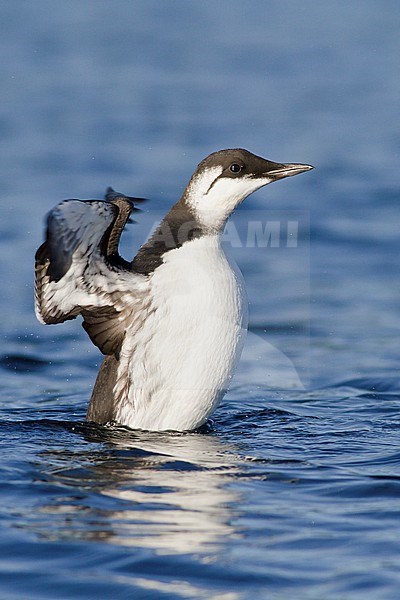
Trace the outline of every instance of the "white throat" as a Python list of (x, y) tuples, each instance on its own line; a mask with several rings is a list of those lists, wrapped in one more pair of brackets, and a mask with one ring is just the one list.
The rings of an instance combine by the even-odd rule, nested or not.
[(206, 169), (203, 173), (194, 176), (188, 187), (186, 201), (192, 209), (201, 225), (212, 232), (221, 231), (227, 219), (237, 206), (249, 195), (272, 181), (269, 177), (255, 179), (249, 176), (239, 177), (241, 178), (219, 177), (223, 170), (221, 166)]

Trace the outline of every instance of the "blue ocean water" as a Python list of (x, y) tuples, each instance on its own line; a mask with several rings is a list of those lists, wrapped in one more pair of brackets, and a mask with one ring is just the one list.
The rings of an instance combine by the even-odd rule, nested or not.
[[(400, 8), (394, 0), (321, 3), (311, 0), (301, 2), (145, 0), (25, 1), (0, 3), (2, 101), (0, 106), (1, 164), (0, 278), (1, 335), (0, 598), (13, 599), (169, 598), (315, 600), (397, 599), (400, 593), (399, 278), (398, 202), (400, 137), (397, 125), (400, 88), (398, 61)], [(125, 193), (151, 198), (138, 227), (132, 226), (123, 239), (124, 256), (130, 257), (157, 220), (178, 197), (197, 163), (214, 149), (240, 146), (276, 161), (313, 163), (317, 170), (264, 188), (248, 199), (225, 231), (225, 242), (244, 274), (250, 301), (250, 331), (242, 362), (231, 389), (206, 429), (191, 434), (155, 434), (84, 424), (85, 409), (101, 358), (76, 321), (51, 328), (40, 325), (33, 316), (33, 254), (43, 238), (43, 215), (62, 198), (101, 198), (108, 184)], [(256, 240), (251, 223), (261, 223), (268, 236)]]

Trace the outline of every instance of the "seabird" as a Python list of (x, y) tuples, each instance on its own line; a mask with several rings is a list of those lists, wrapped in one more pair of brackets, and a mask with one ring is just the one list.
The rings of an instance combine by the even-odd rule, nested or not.
[(269, 183), (310, 170), (313, 166), (305, 164), (281, 164), (264, 159), (243, 149), (226, 149), (211, 154), (198, 165), (180, 199), (169, 211), (151, 237), (140, 249), (132, 261), (128, 262), (118, 254), (118, 245), (122, 231), (130, 216), (142, 199), (128, 197), (109, 188), (104, 200), (64, 200), (47, 215), (46, 240), (37, 251), (35, 259), (35, 309), (38, 320), (46, 324), (60, 323), (81, 315), (85, 331), (105, 356), (96, 381), (86, 416), (87, 420), (101, 424), (115, 423), (135, 429), (184, 431), (196, 429), (204, 423), (215, 409), (226, 391), (241, 353), (247, 325), (247, 302), (240, 272), (228, 259), (221, 245), (221, 234), (228, 217), (247, 196)]

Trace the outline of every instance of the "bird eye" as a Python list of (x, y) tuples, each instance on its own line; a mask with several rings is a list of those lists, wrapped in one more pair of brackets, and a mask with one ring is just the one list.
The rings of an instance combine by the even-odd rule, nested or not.
[(239, 173), (243, 168), (243, 166), (237, 163), (234, 163), (230, 165), (230, 171), (234, 173)]

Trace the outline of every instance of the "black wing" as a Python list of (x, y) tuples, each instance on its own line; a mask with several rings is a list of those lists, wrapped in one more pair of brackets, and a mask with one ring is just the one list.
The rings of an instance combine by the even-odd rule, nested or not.
[(132, 211), (136, 209), (135, 204), (143, 199), (134, 199), (115, 192), (109, 187), (105, 201), (91, 200), (87, 201), (73, 200), (63, 201), (50, 212), (47, 218), (46, 240), (38, 250), (35, 257), (35, 308), (38, 319), (45, 324), (59, 323), (81, 314), (84, 318), (83, 325), (93, 342), (105, 355), (119, 352), (128, 325), (140, 309), (147, 287), (147, 278), (132, 272), (128, 263), (118, 255), (118, 245), (122, 231)]

